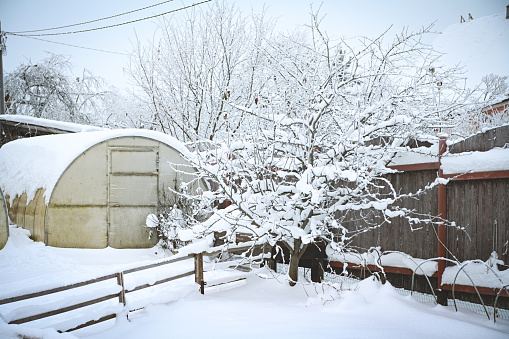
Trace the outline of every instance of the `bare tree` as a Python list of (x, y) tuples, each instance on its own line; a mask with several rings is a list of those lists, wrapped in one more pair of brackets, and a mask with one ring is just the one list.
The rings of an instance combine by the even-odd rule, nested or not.
[(262, 56), (259, 48), (271, 31), (271, 26), (264, 22), (263, 16), (255, 16), (243, 17), (235, 6), (229, 6), (224, 2), (215, 2), (207, 9), (197, 8), (187, 12), (186, 18), (177, 18), (163, 19), (157, 33), (152, 42), (144, 44), (138, 41), (132, 56), (129, 71), (142, 93), (141, 98), (151, 110), (151, 119), (146, 124), (185, 141), (203, 139), (211, 140), (228, 132), (236, 133), (240, 130), (247, 115), (228, 103), (232, 102), (246, 105), (255, 99), (256, 93), (263, 84)]
[(6, 108), (6, 114), (22, 114), (42, 118), (47, 118), (64, 121), (84, 123), (94, 123), (95, 115), (100, 109), (101, 101), (106, 92), (102, 90), (102, 81), (84, 69), (80, 76), (73, 76), (72, 67), (68, 57), (52, 54), (38, 63), (27, 62), (22, 64), (15, 70), (7, 75), (5, 80)]

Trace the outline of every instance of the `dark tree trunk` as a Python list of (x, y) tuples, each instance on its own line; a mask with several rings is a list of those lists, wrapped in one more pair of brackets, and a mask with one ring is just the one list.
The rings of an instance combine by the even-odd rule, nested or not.
[(298, 271), (299, 263), (300, 259), (304, 253), (307, 246), (307, 244), (302, 247), (302, 243), (301, 239), (294, 239), (293, 249), (289, 247), (290, 253), (290, 258), (288, 275), (290, 280), (289, 281), (290, 286), (294, 286), (298, 280)]

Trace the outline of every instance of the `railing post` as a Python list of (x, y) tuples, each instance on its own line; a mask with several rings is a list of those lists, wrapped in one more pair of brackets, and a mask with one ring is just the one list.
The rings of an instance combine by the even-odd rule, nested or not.
[(201, 294), (204, 294), (204, 287), (205, 283), (204, 283), (203, 262), (203, 253), (198, 253), (200, 254), (195, 254), (194, 258), (195, 262), (195, 282), (199, 284), (200, 284), (200, 288)]
[(119, 294), (119, 302), (123, 304), (124, 306), (126, 305), (125, 290), (124, 285), (124, 281), (123, 272), (118, 272), (120, 273), (116, 273), (117, 281), (117, 283), (120, 287), (121, 285), (121, 290)]
[[(447, 198), (446, 185), (442, 184), (439, 184), (438, 191), (438, 216), (441, 223), (438, 227), (438, 251), (437, 256), (440, 258), (445, 258), (446, 256), (447, 232), (445, 222), (447, 218)], [(447, 148), (446, 142), (448, 138), (444, 136), (440, 136), (439, 141), (439, 173), (438, 171), (439, 178), (443, 178), (442, 161), (442, 155), (446, 152)], [(445, 270), (446, 263), (445, 260), (438, 260), (438, 289), (441, 289), (442, 281), (442, 276)]]

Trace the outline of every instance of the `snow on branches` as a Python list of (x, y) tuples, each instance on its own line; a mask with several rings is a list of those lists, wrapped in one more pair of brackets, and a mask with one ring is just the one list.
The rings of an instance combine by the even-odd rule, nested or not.
[[(261, 44), (257, 55), (265, 59), (263, 73), (267, 79), (258, 90), (256, 100), (249, 104), (229, 98), (223, 102), (246, 115), (243, 135), (228, 133), (223, 141), (199, 153), (195, 165), (216, 187), (214, 196), (231, 202), (231, 206), (220, 212), (214, 222), (208, 222), (208, 226), (220, 230), (249, 232), (256, 243), (284, 243), (290, 252), (289, 278), (292, 285), (296, 283), (298, 262), (309, 245), (323, 240), (337, 250), (345, 250), (354, 236), (378, 227), (396, 217), (403, 217), (414, 223), (422, 221), (433, 222), (433, 218), (418, 216), (399, 205), (403, 197), (415, 196), (437, 185), (438, 181), (413, 193), (400, 194), (385, 176), (394, 171), (386, 167), (397, 153), (406, 150), (409, 142), (435, 132), (433, 125), (440, 125), (446, 115), (464, 109), (464, 97), (455, 91), (453, 71), (440, 80), (443, 89), (439, 103), (431, 69), (439, 56), (420, 41), (429, 29), (414, 33), (403, 32), (387, 43), (387, 33), (373, 40), (364, 39), (352, 47), (344, 41), (333, 43), (319, 27), (317, 17), (313, 16), (310, 39), (301, 35), (280, 37)], [(353, 230), (345, 227), (344, 216), (353, 211), (360, 211), (358, 224)], [(364, 217), (370, 210), (382, 217), (376, 222)]]

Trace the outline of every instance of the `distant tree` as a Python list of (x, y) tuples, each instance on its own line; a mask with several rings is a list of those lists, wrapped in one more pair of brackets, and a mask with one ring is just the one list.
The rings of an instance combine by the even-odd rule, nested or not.
[(42, 118), (90, 124), (94, 123), (95, 115), (100, 109), (101, 101), (107, 92), (102, 89), (102, 81), (85, 70), (77, 77), (72, 74), (72, 66), (68, 58), (62, 55), (51, 54), (50, 56), (36, 63), (29, 61), (20, 65), (12, 72), (7, 74), (5, 78), (6, 114), (20, 114)]
[(490, 74), (483, 77), (481, 82), (475, 90), (473, 94), (473, 104), (470, 110), (467, 114), (456, 115), (451, 118), (449, 123), (453, 126), (450, 132), (463, 137), (467, 137), (483, 129), (488, 129), (497, 127), (509, 123), (509, 107), (502, 110), (491, 110), (492, 105), (495, 105), (509, 98), (509, 90), (508, 77)]
[(212, 140), (223, 137), (231, 132), (238, 134), (247, 123), (247, 113), (237, 109), (231, 103), (247, 105), (256, 99), (256, 94), (264, 84), (264, 62), (260, 47), (271, 33), (271, 25), (264, 22), (263, 16), (242, 16), (236, 6), (217, 1), (205, 9), (201, 7), (187, 11), (185, 17), (173, 17), (167, 20), (163, 20), (152, 42), (143, 43), (138, 41), (132, 56), (129, 71), (141, 93), (139, 97), (150, 111), (151, 115), (144, 124), (148, 128), (154, 128), (176, 137), (183, 141), (194, 141), (198, 139)]

